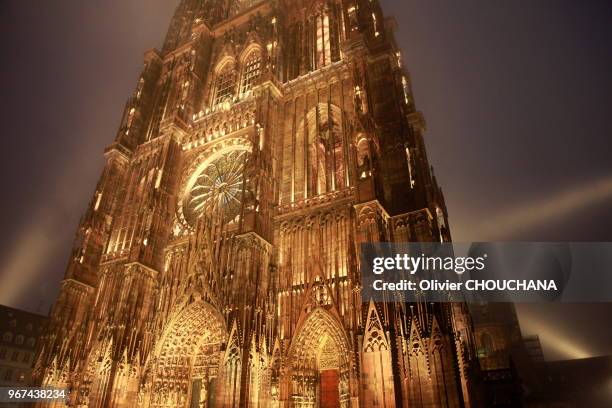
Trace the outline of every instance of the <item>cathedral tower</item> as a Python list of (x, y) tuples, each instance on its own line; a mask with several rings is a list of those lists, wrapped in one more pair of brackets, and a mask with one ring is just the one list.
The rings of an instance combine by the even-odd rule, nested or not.
[(470, 320), (463, 304), (363, 304), (360, 292), (359, 255), (361, 242), (450, 241), (445, 202), (428, 162), (424, 142), (425, 120), (415, 107), (409, 79), (393, 36), (394, 21), (385, 18), (377, 0), (180, 0), (161, 51), (146, 52), (144, 68), (125, 107), (118, 134), (105, 151), (106, 164), (80, 228), (36, 368), (42, 385), (71, 387), (71, 404), (83, 407), (474, 407), (474, 386), (471, 378), (475, 363)]

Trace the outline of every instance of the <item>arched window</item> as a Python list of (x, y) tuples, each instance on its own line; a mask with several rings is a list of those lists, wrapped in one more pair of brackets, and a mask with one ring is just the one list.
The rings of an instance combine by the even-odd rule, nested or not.
[(406, 105), (410, 106), (411, 104), (411, 96), (410, 86), (405, 76), (402, 76), (401, 80), (402, 82), (402, 86), (404, 98)]
[(216, 78), (215, 87), (214, 105), (218, 105), (224, 102), (229, 101), (234, 97), (237, 79), (234, 64), (232, 63), (226, 63), (219, 71)]
[(24, 342), (24, 336), (22, 335), (17, 335), (15, 339), (15, 343), (18, 345), (22, 345)]
[(346, 185), (345, 180), (346, 173), (342, 140), (343, 132), (341, 120), (341, 111), (336, 105), (320, 103), (309, 111), (306, 117), (307, 127), (308, 148), (306, 152), (308, 165), (306, 170), (308, 196), (314, 196), (341, 189)]
[(343, 11), (341, 6), (336, 2), (332, 2), (325, 0), (315, 0), (313, 5), (309, 7), (307, 20), (304, 30), (303, 36), (310, 54), (307, 63), (308, 70), (317, 70), (329, 65), (341, 59), (341, 52), (340, 48), (341, 36), (341, 29), (343, 18)]
[(436, 214), (438, 225), (440, 242), (444, 242), (444, 233), (446, 230), (446, 223), (444, 214), (441, 208), (440, 207), (436, 207)]
[(371, 176), (371, 160), (368, 140), (365, 138), (361, 138), (357, 145), (357, 155), (358, 173), (359, 179), (365, 179)]
[(3, 335), (3, 341), (8, 342), (12, 342), (13, 338), (13, 334), (10, 332), (5, 332)]
[(245, 61), (243, 70), (240, 90), (240, 94), (244, 95), (251, 91), (254, 81), (260, 76), (261, 72), (261, 53), (258, 51), (252, 51)]
[(316, 69), (327, 65), (331, 63), (331, 52), (330, 29), (330, 23), (329, 16), (326, 10), (322, 10), (315, 18), (316, 41), (315, 48), (315, 59)]

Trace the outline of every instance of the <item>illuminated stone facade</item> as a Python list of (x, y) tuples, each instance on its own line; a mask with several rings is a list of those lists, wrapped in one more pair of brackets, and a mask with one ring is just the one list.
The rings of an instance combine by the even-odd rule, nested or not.
[(161, 51), (149, 51), (135, 91), (128, 101), (116, 139), (105, 151), (106, 163), (89, 208), (83, 218), (36, 370), (43, 385), (70, 386), (75, 407), (474, 407), (472, 373), (475, 364), (469, 317), (463, 304), (362, 304), (358, 266), (361, 241), (450, 241), (444, 200), (427, 161), (423, 138), (425, 121), (415, 108), (409, 80), (393, 38), (393, 21), (384, 18), (377, 0), (277, 1), (181, 0)]

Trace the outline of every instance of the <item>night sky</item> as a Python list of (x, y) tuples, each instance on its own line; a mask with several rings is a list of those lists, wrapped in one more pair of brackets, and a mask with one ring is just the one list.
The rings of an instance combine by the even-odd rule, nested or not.
[[(398, 23), (397, 38), (412, 79), (417, 106), (429, 122), (426, 137), (429, 158), (445, 193), (454, 240), (460, 242), (492, 240), (555, 241), (612, 241), (612, 2), (547, 0), (529, 1), (494, 1), (382, 0), (387, 15), (393, 15)], [(114, 139), (125, 101), (132, 91), (142, 67), (144, 50), (160, 46), (177, 0), (0, 0), (0, 118), (2, 123), (0, 173), (3, 198), (0, 202), (0, 219), (4, 232), (0, 238), (0, 303), (46, 313), (53, 302), (66, 265), (77, 223), (92, 195), (103, 164), (102, 149)], [(518, 305), (523, 333), (540, 333), (548, 359), (573, 358), (612, 353), (611, 304), (599, 305)]]

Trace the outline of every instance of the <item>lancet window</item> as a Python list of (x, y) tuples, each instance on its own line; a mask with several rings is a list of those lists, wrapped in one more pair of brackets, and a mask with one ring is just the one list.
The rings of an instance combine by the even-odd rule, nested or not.
[(230, 63), (226, 63), (219, 71), (217, 75), (215, 89), (214, 105), (218, 105), (224, 102), (229, 101), (232, 99), (235, 93), (236, 84), (237, 80), (236, 75), (234, 64)]
[(247, 58), (244, 63), (240, 90), (240, 94), (244, 95), (250, 92), (252, 88), (254, 81), (260, 76), (261, 72), (261, 53), (258, 51), (253, 51)]

